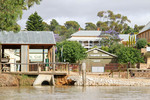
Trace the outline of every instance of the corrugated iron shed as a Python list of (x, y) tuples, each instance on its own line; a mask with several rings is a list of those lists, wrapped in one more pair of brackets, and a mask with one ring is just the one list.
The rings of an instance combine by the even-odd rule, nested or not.
[(21, 31), (17, 33), (11, 32), (0, 32), (0, 42), (2, 45), (5, 44), (21, 44), (19, 45), (24, 44), (56, 44), (53, 32), (47, 31)]

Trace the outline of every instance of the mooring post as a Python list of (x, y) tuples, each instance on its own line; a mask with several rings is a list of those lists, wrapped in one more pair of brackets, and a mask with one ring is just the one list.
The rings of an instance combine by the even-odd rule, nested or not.
[(39, 63), (37, 64), (38, 66), (38, 75), (41, 71), (41, 68)]
[(83, 61), (82, 66), (82, 76), (83, 86), (87, 85), (86, 84), (86, 65)]
[(127, 70), (127, 80), (129, 77), (129, 67)]
[(70, 75), (70, 71), (69, 62), (67, 62), (68, 71), (68, 75)]
[(81, 64), (79, 64), (79, 75), (81, 75)]

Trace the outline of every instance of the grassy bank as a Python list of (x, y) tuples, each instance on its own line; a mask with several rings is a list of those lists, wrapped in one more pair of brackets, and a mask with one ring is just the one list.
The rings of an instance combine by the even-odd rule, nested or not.
[(34, 81), (35, 81), (36, 77), (34, 76), (20, 75), (16, 75), (14, 76), (18, 79), (19, 85), (20, 86), (32, 86)]

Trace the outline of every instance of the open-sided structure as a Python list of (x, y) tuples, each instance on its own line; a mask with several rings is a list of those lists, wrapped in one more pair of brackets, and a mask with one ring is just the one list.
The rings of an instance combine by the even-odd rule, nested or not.
[(29, 60), (29, 49), (43, 49), (43, 63), (44, 61), (44, 49), (48, 49), (48, 54), (49, 62), (51, 62), (55, 63), (55, 44), (56, 44), (53, 32), (47, 31), (21, 31), (17, 33), (11, 32), (0, 32), (0, 44), (1, 42), (0, 48), (0, 52), (3, 52), (1, 53), (0, 54), (0, 61), (1, 63), (1, 58), (5, 57), (4, 56), (4, 49), (20, 49), (20, 63), (24, 64), (22, 65), (21, 66), (21, 72), (28, 72), (29, 70), (29, 64), (28, 66)]

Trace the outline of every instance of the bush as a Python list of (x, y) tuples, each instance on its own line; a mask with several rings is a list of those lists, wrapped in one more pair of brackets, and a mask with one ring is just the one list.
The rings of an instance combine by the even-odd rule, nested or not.
[(139, 49), (144, 48), (147, 44), (147, 40), (143, 38), (139, 39), (138, 40), (136, 43), (136, 47)]

